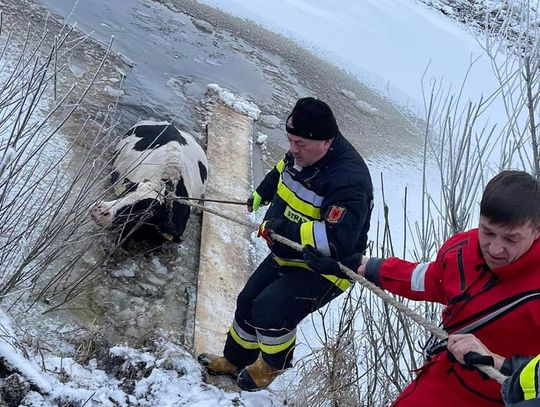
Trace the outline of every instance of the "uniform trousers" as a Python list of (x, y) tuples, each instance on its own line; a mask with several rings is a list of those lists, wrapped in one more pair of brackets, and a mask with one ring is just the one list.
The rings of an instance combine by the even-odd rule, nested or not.
[[(290, 367), (294, 349), (296, 327), (307, 315), (328, 303), (343, 292), (340, 288), (319, 274), (307, 269), (295, 267), (282, 267), (276, 264), (270, 254), (252, 274), (238, 297), (233, 326), (228, 333), (223, 355), (232, 363), (240, 369), (255, 362), (260, 353), (266, 363), (277, 370)], [(248, 339), (247, 341), (239, 339), (237, 331), (241, 332), (242, 339)]]

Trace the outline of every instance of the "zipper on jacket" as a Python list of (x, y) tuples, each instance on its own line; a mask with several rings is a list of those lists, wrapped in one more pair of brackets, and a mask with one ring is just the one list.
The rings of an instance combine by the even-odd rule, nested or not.
[(464, 268), (463, 261), (463, 249), (459, 248), (457, 252), (457, 256), (458, 266), (460, 277), (460, 290), (462, 291), (465, 289), (466, 285)]

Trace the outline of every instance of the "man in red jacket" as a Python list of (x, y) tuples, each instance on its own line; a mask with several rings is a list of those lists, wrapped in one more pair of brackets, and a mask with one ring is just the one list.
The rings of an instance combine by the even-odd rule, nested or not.
[[(540, 354), (540, 226), (540, 183), (524, 171), (504, 171), (490, 180), (484, 191), (480, 206), (479, 227), (453, 236), (443, 244), (434, 262), (416, 263), (396, 258), (380, 259), (376, 258), (366, 259), (359, 254), (355, 255), (358, 273), (379, 286), (393, 293), (415, 300), (438, 302), (446, 306), (442, 313), (443, 328), (448, 332), (457, 334), (472, 333), (493, 352), (507, 359), (517, 352), (527, 355)], [(502, 402), (499, 383), (487, 378), (475, 369), (471, 369), (448, 358), (448, 351), (443, 346), (441, 351), (432, 355), (419, 371), (415, 379), (391, 405), (400, 407), (417, 406), (475, 406), (501, 406)], [(340, 274), (338, 263), (309, 247), (304, 249), (304, 257), (310, 267), (317, 272)], [(355, 264), (349, 259), (344, 259), (349, 264)]]

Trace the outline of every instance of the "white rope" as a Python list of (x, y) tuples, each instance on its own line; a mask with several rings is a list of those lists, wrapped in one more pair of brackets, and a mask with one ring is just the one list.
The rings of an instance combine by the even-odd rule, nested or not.
[[(393, 297), (382, 289), (342, 264), (338, 262), (341, 271), (351, 279), (355, 281), (372, 292), (384, 301), (411, 319), (441, 340), (447, 340), (448, 336), (447, 332), (440, 328), (432, 322), (410, 309), (404, 304)], [(247, 221), (242, 220), (226, 215), (207, 207), (180, 198), (174, 197), (173, 199), (180, 203), (200, 209), (231, 221), (248, 227), (257, 228), (257, 224)], [(475, 365), (476, 368), (498, 382), (502, 384), (507, 377), (498, 370), (491, 366), (481, 365)], [(303, 246), (272, 231), (270, 235), (272, 239), (288, 246), (300, 252), (302, 251)]]

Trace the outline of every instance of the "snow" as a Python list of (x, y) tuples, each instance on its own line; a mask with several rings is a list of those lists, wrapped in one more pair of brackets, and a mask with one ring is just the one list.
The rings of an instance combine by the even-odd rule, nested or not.
[(123, 90), (119, 89), (115, 89), (111, 86), (110, 85), (106, 85), (104, 88), (104, 91), (109, 95), (113, 97), (117, 97), (118, 98), (124, 95), (125, 93)]
[(253, 103), (240, 96), (234, 95), (233, 93), (226, 89), (221, 88), (218, 84), (207, 84), (207, 94), (210, 96), (216, 95), (223, 103), (239, 113), (245, 114), (253, 120), (257, 120), (261, 112), (259, 108)]
[(257, 136), (256, 143), (260, 145), (264, 144), (268, 138), (268, 135), (265, 134), (261, 132), (257, 132)]
[[(25, 358), (4, 342), (0, 342), (0, 356), (16, 367), (23, 375), (40, 389), (41, 394), (32, 391), (22, 400), (21, 405), (32, 407), (57, 405), (58, 400), (77, 402), (82, 404), (89, 401), (91, 406), (131, 406), (135, 405), (143, 407), (189, 406), (210, 407), (235, 405), (235, 400), (242, 400), (242, 405), (247, 407), (274, 406), (284, 405), (267, 391), (250, 394), (235, 392), (226, 392), (203, 382), (201, 368), (183, 348), (164, 339), (158, 339), (152, 353), (123, 346), (116, 346), (110, 349), (110, 356), (120, 359), (120, 372), (127, 372), (124, 378), (116, 379), (97, 367), (96, 360), (91, 360), (84, 366), (69, 358), (54, 356), (45, 356), (42, 360), (48, 374), (41, 373), (34, 360)], [(137, 379), (132, 394), (128, 396), (122, 387), (130, 373), (135, 374), (139, 372), (150, 372)], [(1, 312), (0, 323), (6, 333), (10, 325), (9, 317)]]
[(163, 275), (167, 275), (170, 271), (165, 266), (161, 264), (160, 260), (156, 257), (155, 257), (150, 261), (150, 265), (153, 271), (159, 274)]
[(50, 393), (52, 389), (52, 384), (48, 379), (41, 371), (37, 364), (27, 359), (20, 353), (18, 349), (6, 340), (5, 338), (14, 338), (15, 335), (11, 327), (11, 320), (7, 314), (2, 310), (0, 310), (0, 326), (2, 331), (2, 335), (0, 339), (0, 358), (2, 358), (8, 366), (14, 367), (18, 371), (28, 380), (42, 391), (46, 393)]

